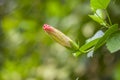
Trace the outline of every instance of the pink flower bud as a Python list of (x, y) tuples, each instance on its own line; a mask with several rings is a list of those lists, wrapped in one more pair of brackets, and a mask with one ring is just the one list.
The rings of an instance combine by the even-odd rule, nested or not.
[(78, 50), (78, 45), (74, 42), (67, 36), (60, 31), (53, 27), (49, 25), (45, 24), (44, 24), (43, 28), (48, 34), (49, 35), (57, 42), (63, 46), (70, 49), (74, 50)]

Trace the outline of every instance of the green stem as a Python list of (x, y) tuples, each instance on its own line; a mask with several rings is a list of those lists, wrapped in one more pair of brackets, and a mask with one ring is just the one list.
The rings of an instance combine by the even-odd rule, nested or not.
[(112, 25), (112, 23), (109, 15), (107, 11), (108, 10), (104, 10), (106, 11), (106, 14), (108, 18), (110, 25)]

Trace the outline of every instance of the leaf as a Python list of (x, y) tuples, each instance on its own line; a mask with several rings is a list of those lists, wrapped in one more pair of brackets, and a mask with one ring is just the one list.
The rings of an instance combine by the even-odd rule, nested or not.
[(96, 50), (103, 45), (104, 45), (104, 44), (111, 34), (118, 30), (118, 26), (119, 25), (115, 24), (113, 25), (107, 30), (103, 36), (103, 37), (100, 38), (100, 39), (95, 46), (95, 49), (93, 50)]
[(106, 9), (108, 5), (110, 2), (110, 0), (91, 0), (90, 3), (91, 7), (95, 12), (96, 10), (97, 9)]
[[(103, 33), (101, 32), (103, 31), (98, 31), (92, 38), (88, 39), (86, 44), (81, 47), (80, 48), (78, 52), (77, 50), (74, 54), (73, 52), (73, 56), (77, 57), (78, 56), (83, 53), (87, 53), (88, 51), (88, 57), (92, 57), (93, 55), (93, 50), (94, 52), (93, 48), (96, 44), (100, 38)], [(89, 41), (89, 42), (88, 43), (88, 41)]]
[(120, 50), (120, 31), (119, 31), (115, 32), (115, 33), (111, 35), (107, 41), (106, 45), (109, 51), (112, 53), (117, 51)]
[(105, 12), (105, 11), (101, 9), (97, 9), (95, 13), (93, 14), (95, 15), (89, 15), (89, 17), (93, 19), (95, 21), (101, 24), (101, 25), (105, 25), (106, 23), (104, 21), (106, 17)]
[(80, 54), (90, 52), (88, 51), (92, 51), (91, 50), (96, 43), (97, 43), (100, 38), (98, 38), (96, 39), (91, 41), (82, 46), (79, 50), (80, 51), (75, 51), (77, 52), (73, 53), (72, 52), (73, 56), (78, 57)]
[(80, 51), (84, 53), (88, 52), (92, 47), (93, 49), (94, 44), (95, 46), (96, 44), (100, 38), (98, 38), (96, 39), (91, 41), (82, 46), (81, 45)]
[(95, 21), (101, 24), (104, 24), (104, 20), (103, 20), (99, 17), (96, 15), (89, 15), (89, 17), (93, 19)]

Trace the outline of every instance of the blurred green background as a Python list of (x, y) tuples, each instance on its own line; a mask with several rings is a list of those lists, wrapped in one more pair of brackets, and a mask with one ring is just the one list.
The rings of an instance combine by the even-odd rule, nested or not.
[[(88, 58), (86, 54), (84, 54), (77, 58), (73, 57), (70, 51), (55, 42), (43, 31), (42, 27), (44, 23), (46, 23), (50, 25), (55, 27), (63, 32), (67, 35), (72, 39), (77, 42), (80, 46), (84, 44), (86, 39), (87, 39), (94, 35), (95, 31), (96, 32), (103, 27), (101, 26), (88, 17), (88, 14), (91, 14), (90, 5), (90, 4), (89, 0), (0, 0), (0, 80), (120, 80), (120, 51), (116, 52), (117, 53), (111, 54), (106, 48), (106, 46), (104, 46), (97, 51), (96, 52), (92, 58)], [(120, 24), (120, 1), (118, 0), (111, 0), (111, 2), (108, 8), (108, 9), (112, 22)]]

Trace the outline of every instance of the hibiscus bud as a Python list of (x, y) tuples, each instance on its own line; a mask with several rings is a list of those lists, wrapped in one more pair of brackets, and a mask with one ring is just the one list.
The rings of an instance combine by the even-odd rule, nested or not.
[(57, 42), (63, 46), (70, 49), (74, 50), (78, 50), (79, 49), (78, 45), (74, 42), (67, 36), (60, 31), (53, 27), (49, 25), (45, 24), (44, 24), (43, 28), (48, 34), (49, 35)]

